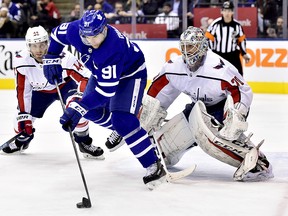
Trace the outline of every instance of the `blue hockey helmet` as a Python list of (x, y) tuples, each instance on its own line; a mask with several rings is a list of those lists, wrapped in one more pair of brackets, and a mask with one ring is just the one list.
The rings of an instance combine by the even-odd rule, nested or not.
[(80, 21), (79, 28), (79, 32), (80, 36), (84, 38), (88, 36), (95, 36), (103, 32), (104, 29), (107, 24), (107, 21), (105, 16), (103, 12), (99, 10), (91, 10), (85, 12)]

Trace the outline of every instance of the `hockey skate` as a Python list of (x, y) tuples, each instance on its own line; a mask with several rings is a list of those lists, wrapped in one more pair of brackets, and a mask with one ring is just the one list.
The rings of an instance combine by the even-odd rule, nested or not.
[(8, 146), (3, 148), (2, 151), (8, 154), (17, 153), (21, 153), (25, 151), (29, 146), (30, 141), (28, 142), (24, 142), (24, 143), (16, 139), (15, 142), (10, 143)]
[(258, 165), (252, 170), (246, 174), (242, 180), (243, 181), (264, 181), (274, 177), (274, 175), (272, 171), (272, 165), (270, 164), (269, 163), (268, 167), (262, 165)]
[(152, 190), (159, 185), (166, 181), (166, 173), (163, 166), (160, 161), (159, 159), (158, 161), (146, 168), (147, 169), (147, 173), (146, 174), (143, 178), (143, 181), (146, 186), (147, 184), (148, 189), (151, 190)]
[(266, 158), (265, 156), (259, 156), (259, 159), (255, 167), (244, 175), (243, 176), (241, 179), (236, 179), (234, 180), (247, 181), (264, 181), (274, 177), (273, 171), (272, 170), (272, 166)]
[(81, 153), (82, 153), (85, 158), (96, 159), (101, 160), (105, 159), (103, 153), (104, 155), (104, 152), (102, 148), (95, 146), (92, 143), (92, 138), (88, 136), (82, 137), (80, 137), (74, 134), (75, 141), (78, 143), (79, 149)]
[[(257, 146), (252, 148), (245, 156), (245, 157), (233, 176), (233, 179), (237, 181), (262, 181), (267, 180), (274, 177), (272, 170), (272, 166), (269, 162), (266, 157), (263, 153), (259, 151), (260, 146), (264, 143), (263, 139)], [(252, 135), (252, 134), (247, 137), (245, 144), (248, 140), (249, 142)]]
[(106, 143), (105, 144), (107, 148), (108, 148), (110, 152), (112, 152), (116, 150), (120, 147), (125, 143), (122, 137), (115, 131), (113, 131), (107, 139)]

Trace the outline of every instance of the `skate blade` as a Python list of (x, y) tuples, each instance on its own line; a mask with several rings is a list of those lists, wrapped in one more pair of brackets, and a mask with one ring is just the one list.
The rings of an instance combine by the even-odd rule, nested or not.
[(122, 140), (119, 144), (114, 147), (108, 150), (111, 152), (114, 152), (115, 151), (123, 145), (124, 145), (125, 142), (123, 138)]
[(158, 186), (164, 183), (167, 183), (166, 176), (165, 176), (161, 177), (161, 178), (147, 183), (146, 185), (148, 188), (148, 189), (152, 191), (153, 190), (158, 187), (160, 187)]
[(98, 160), (105, 160), (105, 158), (103, 154), (99, 156), (93, 156), (87, 153), (82, 153), (84, 158)]

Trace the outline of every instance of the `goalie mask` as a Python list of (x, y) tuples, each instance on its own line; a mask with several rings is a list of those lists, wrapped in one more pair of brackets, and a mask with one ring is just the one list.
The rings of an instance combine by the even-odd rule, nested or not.
[(38, 59), (42, 59), (43, 55), (44, 55), (48, 52), (47, 51), (49, 44), (49, 39), (48, 32), (40, 25), (36, 27), (30, 27), (27, 31), (25, 36), (26, 44), (28, 50), (34, 58)]
[(203, 58), (206, 54), (208, 49), (208, 41), (203, 32), (200, 28), (196, 28), (196, 27), (191, 26), (181, 34), (180, 39), (180, 49), (183, 59), (187, 65), (190, 71), (194, 72), (198, 70), (202, 63)]

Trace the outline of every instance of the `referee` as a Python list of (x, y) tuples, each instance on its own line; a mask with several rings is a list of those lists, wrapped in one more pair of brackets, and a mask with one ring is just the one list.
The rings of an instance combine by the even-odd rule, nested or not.
[(243, 70), (242, 65), (240, 59), (240, 52), (244, 59), (247, 64), (250, 60), (250, 56), (246, 54), (246, 37), (243, 30), (241, 24), (237, 20), (233, 19), (233, 13), (234, 6), (233, 2), (225, 1), (223, 4), (221, 12), (222, 16), (214, 20), (208, 28), (205, 35), (209, 40), (209, 46), (213, 51), (227, 60), (236, 67), (241, 75), (243, 76)]

